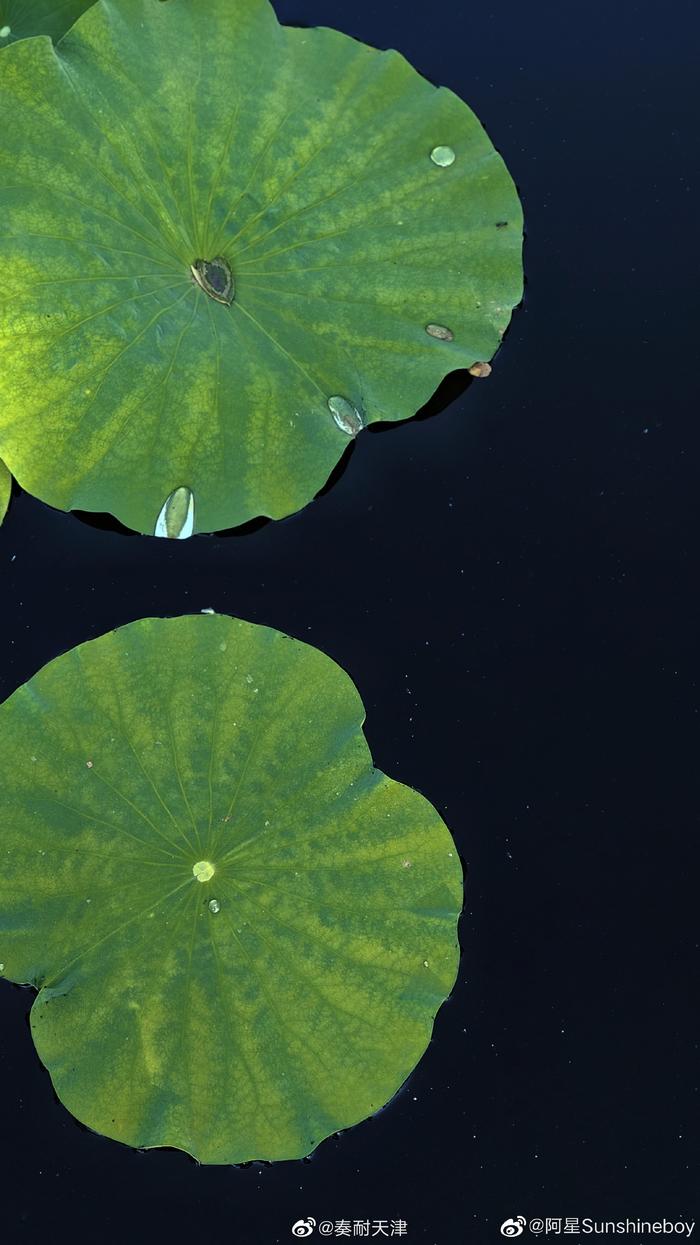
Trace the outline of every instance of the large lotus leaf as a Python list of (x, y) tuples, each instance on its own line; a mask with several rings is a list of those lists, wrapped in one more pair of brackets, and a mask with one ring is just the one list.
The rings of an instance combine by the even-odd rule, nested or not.
[(62, 1102), (89, 1127), (134, 1146), (177, 1146), (210, 1163), (306, 1156), (323, 1137), (376, 1111), (398, 1089), (428, 1045), (436, 1011), (453, 986), (458, 960), (456, 930), (463, 880), (456, 847), (440, 817), (421, 795), (374, 770), (362, 729), (363, 705), (348, 676), (324, 654), (275, 631), (217, 615), (137, 622), (58, 657), (0, 707), (0, 967), (10, 979), (40, 988), (30, 1016), (34, 1041)]
[(0, 523), (2, 523), (8, 507), (11, 493), (12, 479), (10, 474), (4, 463), (0, 459)]
[[(0, 114), (13, 118), (0, 143), (0, 287), (0, 450), (22, 485), (58, 507), (112, 512), (133, 529), (172, 535), (228, 527), (262, 514), (280, 518), (303, 505), (319, 490), (357, 430), (372, 421), (406, 419), (424, 403), (447, 373), (493, 357), (521, 290), (521, 211), (512, 179), (472, 111), (449, 91), (431, 86), (394, 51), (380, 53), (332, 30), (282, 28), (266, 0), (99, 0), (53, 50), (48, 41), (24, 41), (6, 50), (0, 77)], [(161, 512), (177, 489), (175, 512)]]
[(50, 36), (54, 40), (59, 40), (90, 5), (93, 0), (0, 0), (0, 48), (27, 37), (42, 34)]

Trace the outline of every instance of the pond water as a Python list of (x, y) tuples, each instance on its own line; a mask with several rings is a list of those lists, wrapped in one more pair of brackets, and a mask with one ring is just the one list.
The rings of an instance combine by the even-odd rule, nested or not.
[(0, 982), (0, 1085), (5, 1237), (11, 1242), (68, 1234), (75, 1240), (213, 1240), (258, 1245), (290, 1240), (296, 1219), (407, 1222), (407, 1238), (436, 1245), (493, 1241), (507, 1217), (692, 1218), (691, 1092), (697, 1080), (688, 985), (696, 904), (689, 813), (691, 732), (698, 727), (697, 546), (690, 533), (697, 478), (698, 424), (690, 398), (697, 295), (686, 244), (697, 232), (687, 187), (687, 143), (692, 136), (690, 4), (674, 6), (672, 26), (649, 3), (521, 4), (513, 0), (469, 9), (456, 0), (430, 7), (407, 0), (276, 0), (282, 20), (335, 26), (376, 46), (396, 46), (428, 77), (451, 87), (474, 107), (519, 184), (527, 220), (526, 295), (487, 380), (450, 380), (420, 419), (359, 434), (330, 488), (301, 514), (240, 533), (165, 543), (52, 511), (28, 496), (16, 495), (0, 537), (2, 587), (0, 693), (5, 696), (57, 653), (133, 618), (213, 608), (284, 630), (323, 649), (352, 674), (368, 710), (367, 735), (379, 768), (424, 792), (446, 817), (468, 871), (460, 978), (424, 1059), (396, 1100), (372, 1120), (323, 1144), (310, 1162), (231, 1170), (200, 1169), (177, 1152), (134, 1153), (86, 1131), (55, 1101), (24, 1022), (32, 995)]

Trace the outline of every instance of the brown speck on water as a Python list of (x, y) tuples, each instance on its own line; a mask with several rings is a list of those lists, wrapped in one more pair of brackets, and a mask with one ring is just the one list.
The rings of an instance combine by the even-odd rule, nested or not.
[(468, 370), (470, 375), (476, 378), (486, 378), (491, 375), (492, 369), (490, 364), (486, 362), (475, 362)]

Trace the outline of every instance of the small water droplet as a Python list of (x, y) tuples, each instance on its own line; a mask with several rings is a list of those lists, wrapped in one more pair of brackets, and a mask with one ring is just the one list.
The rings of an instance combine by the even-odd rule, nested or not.
[(210, 911), (214, 914), (218, 913), (220, 910), (220, 902), (216, 898), (212, 898), (209, 902), (208, 906)]
[(454, 341), (454, 333), (447, 326), (431, 323), (426, 326), (425, 332), (430, 336), (441, 341)]
[(407, 869), (411, 867), (412, 863), (410, 860), (406, 859), (402, 861), (402, 868)]
[(0, 38), (7, 39), (11, 33), (11, 28), (9, 25), (5, 25), (0, 28)]
[(249, 674), (245, 675), (245, 679), (248, 684), (252, 684), (253, 682), (253, 678), (254, 677)]
[(167, 498), (160, 512), (155, 526), (154, 535), (158, 537), (173, 539), (186, 539), (192, 536), (194, 528), (194, 495), (187, 486), (179, 486)]
[(229, 265), (223, 257), (218, 256), (210, 261), (198, 258), (191, 266), (191, 272), (194, 280), (199, 287), (213, 299), (227, 306), (231, 304), (235, 296), (235, 288), (233, 276)]
[(476, 378), (486, 378), (491, 375), (492, 369), (490, 364), (486, 362), (475, 362), (468, 370), (470, 375)]
[(349, 436), (355, 437), (362, 429), (364, 425), (362, 415), (358, 409), (347, 399), (340, 395), (333, 395), (328, 400), (328, 406), (338, 427)]
[(430, 158), (434, 164), (440, 167), (449, 167), (456, 161), (456, 155), (453, 149), (448, 146), (441, 145), (434, 148), (430, 154)]
[(192, 870), (194, 876), (198, 881), (203, 883), (209, 881), (214, 875), (215, 869), (212, 863), (206, 860), (202, 860), (195, 863)]
[[(4, 963), (0, 963), (0, 972), (3, 972), (5, 968), (5, 964)], [(1, 35), (3, 33), (1, 32), (0, 32)]]
[(87, 768), (92, 769), (94, 764), (92, 760), (87, 760), (86, 763)]
[(429, 962), (426, 960), (423, 961), (423, 966), (426, 968), (430, 967), (429, 966)]

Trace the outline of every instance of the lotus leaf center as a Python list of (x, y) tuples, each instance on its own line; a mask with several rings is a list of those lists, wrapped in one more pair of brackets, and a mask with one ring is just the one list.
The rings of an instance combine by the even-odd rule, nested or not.
[(192, 872), (194, 876), (198, 881), (203, 883), (209, 881), (213, 876), (215, 872), (214, 865), (208, 861), (204, 860), (194, 863)]

